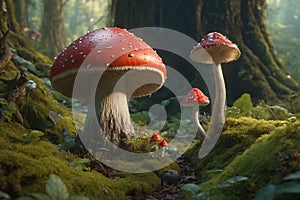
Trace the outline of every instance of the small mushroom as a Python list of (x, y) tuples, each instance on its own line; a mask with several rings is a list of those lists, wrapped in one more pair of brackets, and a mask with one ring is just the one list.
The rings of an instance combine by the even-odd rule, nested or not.
[(159, 142), (163, 140), (163, 139), (159, 134), (155, 133), (151, 136), (151, 140), (149, 141), (154, 142)]
[(204, 138), (208, 137), (205, 131), (199, 121), (199, 106), (205, 106), (209, 104), (210, 103), (209, 99), (201, 90), (197, 88), (193, 88), (186, 97), (181, 103), (181, 105), (186, 106), (193, 106), (193, 111), (194, 123), (197, 125), (198, 129), (203, 137)]
[(168, 142), (166, 140), (162, 140), (164, 141), (161, 141), (159, 145), (162, 149), (162, 157), (166, 156), (165, 155), (167, 145), (168, 147)]
[(225, 120), (225, 112), (226, 90), (222, 70), (221, 63), (227, 63), (238, 59), (241, 53), (237, 45), (232, 43), (231, 41), (221, 34), (216, 32), (213, 32), (206, 35), (198, 45), (191, 51), (190, 56), (191, 60), (201, 63), (212, 64), (213, 71), (215, 80), (215, 97), (212, 110), (211, 121), (207, 134), (210, 137), (206, 137), (199, 152), (199, 157), (201, 158), (207, 155), (213, 147), (217, 141), (219, 137), (223, 127)]
[[(90, 110), (96, 109), (102, 130), (106, 138), (118, 146), (122, 140), (133, 135), (135, 131), (130, 119), (128, 104), (128, 98), (131, 93), (133, 98), (149, 95), (159, 89), (166, 80), (166, 68), (161, 59), (153, 49), (139, 38), (126, 30), (114, 27), (96, 29), (82, 36), (73, 42), (55, 58), (51, 71), (51, 81), (54, 88), (65, 95), (73, 98), (72, 93), (77, 73), (83, 73), (85, 78), (80, 81), (86, 85), (82, 88), (78, 88), (81, 90), (80, 94), (77, 98), (82, 98), (90, 100), (89, 109), (86, 122), (85, 130), (86, 134), (95, 131), (89, 123), (94, 120)], [(97, 82), (96, 95), (92, 84), (99, 79), (99, 71), (103, 72), (99, 82)], [(93, 94), (95, 94), (95, 105), (91, 105), (93, 101)], [(147, 84), (144, 83), (146, 79)], [(81, 65), (86, 64), (86, 66)]]
[(151, 137), (150, 141), (151, 145), (151, 151), (157, 151), (159, 148), (159, 144), (163, 139), (164, 141), (163, 137), (156, 133), (154, 133)]

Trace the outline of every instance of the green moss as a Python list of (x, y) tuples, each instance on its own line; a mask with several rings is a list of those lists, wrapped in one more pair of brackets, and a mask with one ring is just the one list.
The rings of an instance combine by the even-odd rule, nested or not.
[[(279, 183), (285, 175), (295, 172), (300, 170), (300, 161), (298, 157), (300, 150), (300, 121), (292, 123), (277, 121), (256, 120), (249, 118), (243, 118), (241, 119), (228, 119), (226, 124), (227, 126), (217, 145), (209, 155), (203, 159), (197, 166), (202, 172), (203, 181), (200, 185), (201, 191), (209, 191), (211, 199), (240, 199), (241, 195), (245, 199), (251, 199), (256, 190), (269, 183)], [(226, 180), (236, 176), (244, 176), (249, 178), (249, 180), (233, 184), (232, 186), (223, 188), (217, 188), (215, 187)], [(208, 169), (223, 169), (217, 173), (206, 173)]]
[[(21, 126), (15, 124), (14, 128), (10, 129), (11, 124), (1, 125), (0, 160), (0, 190), (7, 192), (14, 197), (22, 195), (26, 195), (33, 192), (43, 192), (49, 174), (55, 174), (62, 178), (68, 189), (70, 194), (87, 196), (91, 199), (126, 199), (126, 194), (137, 194), (153, 192), (160, 184), (160, 180), (154, 172), (142, 174), (133, 174), (123, 173), (118, 180), (110, 179), (95, 171), (84, 172), (68, 165), (67, 161), (74, 156), (63, 151), (58, 150), (55, 145), (43, 140), (27, 143), (22, 140), (22, 135), (26, 130)], [(11, 138), (16, 142), (10, 143)], [(107, 190), (109, 193), (108, 195), (103, 190)]]
[(203, 159), (199, 160), (198, 157), (198, 153), (201, 143), (198, 143), (186, 153), (188, 157), (190, 157), (196, 169), (201, 175), (202, 179), (206, 180), (208, 178), (213, 174), (206, 173), (207, 170), (218, 169), (222, 169), (228, 165), (234, 158), (235, 156), (240, 154), (244, 151), (260, 136), (264, 134), (267, 134), (273, 130), (277, 125), (278, 127), (278, 122), (274, 121), (257, 120), (252, 118), (247, 117), (243, 117), (239, 119), (228, 118), (225, 124), (224, 131), (221, 136), (218, 142), (211, 153)]
[[(37, 88), (31, 90), (26, 100), (20, 110), (24, 120), (24, 125), (20, 124), (12, 118), (10, 123), (4, 122), (0, 122), (0, 191), (4, 191), (14, 198), (23, 195), (27, 195), (33, 192), (44, 192), (46, 182), (51, 174), (57, 174), (67, 186), (70, 195), (80, 195), (85, 196), (91, 199), (126, 199), (126, 195), (136, 195), (144, 193), (150, 193), (160, 186), (160, 180), (157, 173), (134, 174), (124, 173), (117, 179), (108, 178), (96, 171), (82, 171), (70, 165), (71, 161), (78, 159), (78, 155), (63, 151), (58, 149), (56, 145), (61, 143), (63, 130), (66, 129), (71, 137), (76, 136), (77, 132), (74, 123), (72, 113), (65, 107), (58, 103), (53, 97), (53, 93), (45, 85), (43, 81), (32, 74), (30, 78), (37, 83)], [(57, 120), (55, 125), (48, 116), (50, 111), (60, 114), (63, 118)], [(11, 68), (5, 73), (13, 78), (17, 72), (16, 68)]]

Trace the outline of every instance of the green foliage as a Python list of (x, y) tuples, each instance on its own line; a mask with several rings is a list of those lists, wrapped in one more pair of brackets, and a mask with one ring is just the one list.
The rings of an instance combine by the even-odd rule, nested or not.
[(296, 116), (291, 113), (285, 108), (280, 106), (276, 106), (264, 105), (264, 104), (253, 107), (250, 94), (245, 93), (247, 94), (244, 94), (238, 99), (234, 102), (232, 107), (228, 107), (226, 111), (226, 116), (229, 117), (235, 118), (246, 117), (251, 117), (256, 119), (273, 120), (287, 120), (292, 117)]
[(287, 183), (277, 184), (278, 185), (269, 184), (266, 186), (260, 189), (256, 194), (254, 199), (252, 200), (272, 200), (277, 196), (283, 195), (286, 194), (297, 194), (299, 198), (300, 194), (300, 183), (290, 182)]
[(86, 167), (85, 163), (86, 164), (90, 163), (91, 160), (86, 158), (76, 158), (74, 159), (70, 160), (72, 161), (68, 161), (68, 164), (76, 169), (81, 170), (88, 171), (91, 170), (87, 167)]
[[(282, 191), (280, 197), (288, 197), (287, 192), (299, 187), (296, 185), (282, 184), (282, 180), (289, 181), (298, 182), (300, 167), (299, 161), (300, 149), (300, 120), (292, 122), (287, 121), (259, 120), (247, 117), (243, 117), (239, 119), (227, 118), (224, 130), (217, 144), (209, 155), (204, 158), (200, 161), (197, 157), (199, 149), (201, 143), (194, 145), (186, 154), (191, 160), (201, 177), (202, 182), (199, 186), (201, 192), (197, 194), (197, 199), (218, 199), (224, 200), (240, 199), (241, 195), (245, 199), (251, 199), (257, 191), (267, 185), (275, 185), (276, 190)], [(204, 173), (213, 169), (214, 173)], [(219, 187), (227, 184), (230, 187)], [(291, 174), (284, 178), (283, 174)], [(236, 182), (233, 180), (241, 180)], [(214, 169), (221, 169), (216, 171)]]
[(185, 196), (186, 199), (205, 200), (210, 199), (210, 197), (209, 193), (211, 189), (218, 189), (226, 187), (229, 187), (237, 183), (248, 180), (248, 177), (240, 176), (235, 176), (231, 178), (230, 178), (219, 184), (210, 188), (209, 188), (205, 191), (201, 191), (199, 186), (198, 185), (189, 183), (190, 184), (184, 184), (181, 188), (182, 191)]
[(17, 200), (76, 200), (88, 200), (88, 198), (81, 196), (74, 196), (70, 197), (66, 186), (65, 185), (59, 177), (53, 174), (50, 174), (49, 178), (46, 185), (45, 193), (33, 193), (28, 196), (22, 197), (17, 198)]
[(248, 180), (250, 178), (243, 176), (235, 176), (233, 177), (228, 179), (216, 186), (216, 188), (220, 188), (229, 187), (234, 184), (239, 182)]
[(139, 113), (131, 114), (131, 118), (133, 122), (140, 126), (144, 126), (148, 124), (150, 121), (149, 113), (147, 112), (137, 112)]
[(63, 138), (62, 142), (60, 146), (62, 149), (66, 151), (69, 150), (77, 145), (79, 145), (75, 142), (75, 138), (74, 138), (69, 135), (64, 135)]
[[(14, 198), (25, 196), (24, 198), (47, 199), (50, 195), (48, 188), (46, 193), (41, 193), (45, 190), (44, 185), (50, 174), (57, 174), (64, 182), (70, 195), (76, 194), (86, 196), (90, 199), (126, 199), (126, 194), (137, 195), (143, 193), (152, 193), (160, 184), (160, 178), (154, 173), (140, 174), (137, 176), (126, 173), (120, 178), (116, 180), (106, 177), (102, 174), (85, 166), (89, 160), (89, 155), (83, 151), (73, 151), (73, 147), (77, 134), (72, 114), (69, 110), (54, 99), (51, 90), (45, 85), (44, 81), (33, 75), (29, 77), (37, 84), (37, 88), (31, 91), (22, 114), (24, 119), (24, 125), (17, 122), (12, 116), (14, 112), (14, 104), (10, 105), (4, 98), (0, 98), (1, 108), (10, 110), (10, 114), (7, 119), (0, 121), (0, 190)], [(16, 68), (7, 68), (5, 80), (16, 77)], [(55, 123), (48, 117), (51, 111), (60, 114), (64, 119), (59, 118)], [(67, 152), (57, 147), (60, 143)], [(73, 196), (68, 199), (79, 199)], [(66, 129), (68, 134), (64, 135)], [(0, 199), (4, 198), (2, 193)]]
[(272, 200), (277, 196), (279, 196), (285, 194), (296, 194), (299, 198), (300, 196), (300, 183), (292, 181), (295, 180), (300, 179), (300, 172), (296, 172), (296, 173), (291, 174), (283, 178), (285, 180), (289, 180), (289, 182), (285, 182), (278, 184), (268, 184), (257, 191), (253, 200)]
[(196, 197), (196, 195), (200, 193), (200, 190), (199, 185), (192, 183), (187, 183), (189, 184), (185, 184), (181, 186), (181, 190), (185, 198), (186, 199), (190, 199), (190, 200), (194, 199), (198, 199)]
[(3, 200), (7, 200), (11, 199), (10, 195), (7, 194), (7, 193), (0, 191), (0, 199)]
[(22, 136), (28, 144), (28, 142), (36, 141), (40, 140), (41, 137), (45, 135), (42, 131), (36, 130), (32, 130), (28, 132), (23, 134)]
[(293, 180), (300, 179), (300, 171), (296, 172), (285, 177), (284, 176), (284, 180)]
[(0, 114), (0, 120), (3, 121), (10, 122), (12, 117), (15, 112), (16, 112), (17, 108), (16, 104), (13, 102), (9, 102), (5, 99), (4, 98), (0, 98), (0, 104), (1, 108), (0, 109), (1, 109)]
[(238, 99), (233, 103), (233, 107), (235, 107), (240, 110), (240, 114), (244, 116), (250, 114), (252, 107), (253, 109), (253, 105), (252, 103), (250, 94), (246, 93), (244, 94)]

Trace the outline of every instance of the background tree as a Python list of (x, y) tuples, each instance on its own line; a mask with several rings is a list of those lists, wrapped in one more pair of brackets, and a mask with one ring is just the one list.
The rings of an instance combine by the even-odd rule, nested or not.
[[(224, 64), (223, 68), (227, 90), (227, 100), (229, 105), (243, 93), (250, 93), (255, 103), (263, 101), (269, 104), (276, 103), (281, 103), (295, 95), (299, 90), (299, 86), (289, 75), (286, 69), (279, 60), (266, 28), (265, 21), (266, 0), (255, 0), (251, 1), (243, 0), (190, 0), (192, 1), (179, 0), (175, 1), (169, 0), (162, 1), (158, 0), (129, 0), (125, 1), (117, 0), (113, 0), (114, 21), (114, 25), (128, 28), (128, 29), (146, 26), (156, 26), (174, 29), (190, 36), (198, 41), (208, 32), (217, 31), (229, 37), (232, 41), (238, 45), (242, 53), (241, 57), (237, 62), (230, 64)], [(178, 64), (180, 65), (183, 63), (176, 63), (174, 56), (168, 56), (163, 59), (167, 64), (179, 70)], [(194, 78), (196, 86), (198, 84), (197, 78)], [(192, 70), (189, 73), (192, 78)]]
[(13, 0), (14, 5), (15, 9), (15, 15), (17, 20), (22, 28), (27, 27), (29, 27), (28, 16), (28, 7), (31, 1), (30, 0), (26, 1), (20, 0)]
[(299, 82), (300, 80), (300, 56), (298, 52), (300, 41), (300, 33), (299, 35), (300, 27), (300, 4), (294, 1), (290, 0), (283, 1), (281, 0), (268, 0), (267, 19), (267, 25), (270, 31), (270, 35), (276, 47), (278, 54), (291, 74), (292, 77)]
[(46, 57), (35, 50), (31, 42), (27, 39), (23, 33), (22, 26), (18, 22), (15, 13), (16, 13), (15, 8), (15, 4), (14, 6), (13, 0), (0, 0), (0, 5), (2, 5), (0, 11), (0, 37), (9, 30), (8, 37), (6, 41), (7, 45), (14, 51), (14, 54), (19, 56), (33, 63), (36, 67), (39, 73), (35, 75), (43, 76), (49, 76), (50, 67), (50, 60)]
[(64, 17), (64, 5), (69, 1), (57, 0), (44, 0), (43, 18), (41, 28), (41, 32), (42, 36), (41, 41), (38, 48), (41, 52), (46, 54), (47, 55), (52, 59), (65, 47), (65, 40)]

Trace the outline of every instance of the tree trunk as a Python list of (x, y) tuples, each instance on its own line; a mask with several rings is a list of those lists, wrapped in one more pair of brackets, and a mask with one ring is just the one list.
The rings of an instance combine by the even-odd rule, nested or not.
[(15, 9), (15, 15), (17, 20), (22, 28), (26, 28), (24, 27), (31, 28), (29, 27), (28, 16), (28, 7), (29, 1), (19, 0), (13, 0), (14, 5)]
[(42, 36), (40, 44), (38, 49), (43, 53), (47, 55), (51, 58), (54, 59), (54, 58), (65, 46), (65, 39), (64, 25), (63, 21), (64, 17), (63, 4), (63, 0), (44, 0), (44, 12), (41, 29)]
[[(147, 26), (152, 26), (163, 27), (173, 29), (188, 35), (198, 41), (208, 32), (216, 31), (228, 36), (228, 38), (238, 45), (242, 53), (241, 57), (238, 61), (223, 65), (224, 74), (227, 91), (227, 102), (230, 106), (236, 98), (240, 97), (243, 93), (250, 93), (253, 99), (254, 103), (265, 102), (269, 104), (278, 103), (299, 91), (299, 86), (295, 81), (291, 79), (285, 67), (280, 63), (266, 29), (264, 12), (266, 8), (266, 4), (265, 0), (255, 0), (251, 1), (245, 0), (190, 0), (192, 1), (180, 0), (175, 1), (169, 0), (160, 1), (158, 0), (129, 0), (125, 1), (117, 0), (113, 0), (114, 24), (128, 29)], [(173, 55), (165, 58), (162, 55), (166, 64), (180, 70)], [(188, 73), (193, 79), (196, 86), (198, 77), (194, 78), (192, 71), (183, 73)]]
[(14, 5), (13, 0), (0, 0), (0, 5), (2, 5), (0, 9), (0, 37), (9, 30), (8, 37), (6, 42), (9, 47), (13, 47), (15, 51), (14, 54), (18, 55), (27, 60), (31, 62), (36, 66), (40, 73), (37, 75), (42, 76), (49, 76), (50, 70), (50, 60), (46, 57), (37, 52), (34, 48), (31, 42), (30, 43), (23, 33), (23, 32), (19, 23), (17, 22), (15, 14), (16, 13)]
[[(71, 33), (75, 33), (76, 31), (76, 27), (78, 23), (78, 17), (79, 17), (77, 12), (74, 12), (71, 17), (70, 26), (69, 24), (69, 29)], [(77, 10), (80, 9), (80, 0), (76, 0), (73, 6), (73, 10)]]

